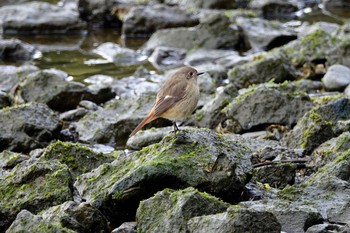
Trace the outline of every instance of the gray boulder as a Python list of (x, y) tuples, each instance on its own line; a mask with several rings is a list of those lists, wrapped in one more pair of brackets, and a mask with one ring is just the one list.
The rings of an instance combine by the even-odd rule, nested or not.
[(249, 149), (241, 145), (239, 141), (231, 141), (208, 130), (191, 129), (167, 136), (159, 143), (144, 148), (140, 151), (119, 157), (111, 163), (102, 165), (89, 173), (81, 175), (74, 184), (81, 196), (104, 213), (114, 226), (131, 220), (134, 215), (140, 200), (148, 198), (158, 191), (168, 188), (183, 188), (191, 186), (210, 193), (227, 200), (239, 199), (245, 183), (249, 178), (251, 167)]
[(322, 81), (324, 85), (327, 90), (336, 90), (341, 91), (345, 89), (350, 83), (350, 68), (346, 66), (337, 64), (330, 66), (327, 71), (322, 80)]
[(110, 232), (109, 224), (105, 217), (98, 210), (86, 203), (78, 204), (72, 201), (68, 201), (60, 205), (55, 206), (43, 211), (36, 215), (26, 210), (22, 210), (17, 216), (16, 219), (5, 233), (18, 232), (65, 232), (69, 233), (78, 232), (94, 233), (99, 232)]
[(202, 193), (191, 187), (187, 188), (187, 189), (176, 191), (168, 189), (158, 192), (155, 196), (141, 202), (137, 211), (136, 217), (137, 221), (138, 231), (143, 232), (162, 232), (166, 233), (177, 232), (190, 232), (187, 226), (187, 222), (192, 218), (198, 216), (219, 213), (224, 211), (228, 208), (229, 204), (225, 203), (214, 197), (204, 193)]
[(304, 23), (298, 30), (298, 38), (300, 38), (304, 37), (309, 34), (318, 30), (322, 30), (326, 32), (331, 35), (337, 33), (338, 35), (343, 33), (345, 33), (340, 30), (347, 26), (345, 25), (341, 27), (340, 28), (339, 24), (326, 22), (317, 22), (312, 24)]
[(262, 208), (247, 207), (241, 206), (230, 206), (226, 212), (204, 216), (194, 217), (189, 220), (188, 223), (189, 232), (193, 233), (210, 232), (218, 232), (222, 233), (237, 232), (251, 232), (264, 233), (266, 232), (277, 233), (281, 232), (281, 228), (280, 224), (271, 210), (267, 210)]
[(94, 48), (93, 52), (101, 56), (107, 60), (107, 61), (112, 62), (118, 65), (138, 65), (144, 63), (147, 57), (138, 52), (131, 49), (125, 48), (122, 47), (117, 44), (111, 43), (112, 42), (107, 42), (100, 45), (95, 49)]
[(69, 8), (66, 8), (44, 2), (38, 2), (34, 1), (17, 5), (8, 5), (0, 8), (0, 20), (2, 23), (4, 34), (23, 33), (65, 33), (81, 31), (85, 28), (84, 22), (79, 19), (79, 13)]
[(0, 89), (3, 91), (8, 93), (20, 80), (29, 74), (35, 72), (39, 70), (36, 66), (30, 65), (14, 66), (6, 65), (2, 65), (4, 66), (0, 66)]
[(286, 0), (288, 1), (282, 0), (252, 0), (254, 1), (250, 1), (249, 6), (250, 8), (255, 10), (262, 16), (266, 19), (283, 19), (283, 20), (296, 18), (294, 12), (298, 11), (298, 1), (294, 0)]
[(285, 26), (280, 23), (261, 19), (259, 18), (251, 18), (238, 17), (236, 20), (236, 24), (242, 29), (247, 40), (250, 46), (254, 51), (265, 50), (269, 50), (275, 47), (281, 46), (297, 38), (296, 32), (292, 29)]
[(149, 36), (156, 31), (163, 28), (188, 27), (193, 26), (199, 23), (198, 18), (191, 14), (177, 7), (172, 7), (160, 4), (150, 5), (133, 7), (125, 16), (123, 19), (122, 34), (127, 37), (132, 37)]
[(194, 27), (187, 27), (189, 28), (182, 27), (170, 29), (162, 29), (155, 32), (150, 38), (143, 46), (143, 49), (149, 52), (153, 51), (156, 47), (161, 46), (180, 48), (189, 49), (200, 47), (210, 49), (232, 49), (239, 44), (240, 33), (238, 29), (234, 29), (230, 27), (230, 23), (229, 19), (225, 16), (220, 14), (216, 14), (209, 17), (202, 23)]
[(75, 143), (65, 142), (58, 141), (49, 145), (44, 151), (41, 157), (48, 160), (57, 159), (61, 163), (67, 165), (69, 169), (73, 179), (82, 174), (90, 171), (104, 163), (111, 162), (115, 159), (116, 156), (112, 154), (97, 153), (93, 151), (89, 147), (79, 144)]
[(235, 132), (239, 132), (246, 131), (258, 126), (270, 124), (281, 124), (291, 126), (309, 110), (314, 106), (308, 95), (299, 91), (297, 92), (290, 91), (290, 87), (288, 85), (262, 84), (257, 86), (249, 88), (243, 93), (238, 96), (227, 106), (222, 111), (225, 115), (225, 119), (221, 124), (225, 125), (227, 130)]
[(32, 60), (36, 58), (39, 58), (41, 55), (40, 51), (37, 50), (36, 47), (29, 44), (21, 41), (17, 39), (0, 39), (0, 59), (3, 60), (9, 59), (26, 61), (24, 60)]
[(8, 173), (1, 177), (0, 182), (0, 203), (1, 207), (0, 214), (2, 220), (0, 224), (1, 229), (6, 229), (11, 223), (22, 209), (26, 209), (34, 213), (47, 209), (49, 207), (60, 204), (66, 201), (73, 199), (72, 180), (68, 168), (60, 163), (56, 160), (48, 160), (32, 158), (24, 161), (12, 168), (10, 173)]
[(58, 137), (61, 126), (57, 116), (55, 115), (53, 111), (43, 104), (35, 103), (27, 104), (0, 110), (0, 151), (7, 150), (24, 152), (24, 153), (34, 149), (44, 147), (49, 144), (50, 141)]
[(316, 107), (312, 109), (308, 112), (300, 119), (298, 121), (295, 127), (288, 134), (284, 139), (287, 146), (293, 148), (300, 148), (304, 149), (306, 153), (310, 153), (318, 146), (324, 142), (342, 133), (342, 130), (337, 127), (337, 122), (347, 120), (349, 120), (350, 114), (350, 100), (345, 98), (339, 99), (323, 106)]
[(136, 229), (137, 225), (136, 222), (126, 222), (124, 223), (117, 228), (112, 231), (111, 233), (137, 233), (137, 227)]
[(345, 225), (346, 226), (334, 223), (321, 223), (323, 224), (319, 224), (309, 227), (306, 232), (307, 233), (321, 233), (329, 231), (331, 229), (332, 232), (337, 233), (345, 233), (350, 232), (350, 228), (349, 224)]

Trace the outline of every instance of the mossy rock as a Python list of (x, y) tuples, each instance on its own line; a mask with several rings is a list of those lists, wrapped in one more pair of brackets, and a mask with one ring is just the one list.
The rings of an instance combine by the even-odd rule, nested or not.
[(1, 207), (0, 214), (6, 216), (1, 223), (0, 227), (4, 228), (10, 224), (20, 210), (26, 209), (34, 213), (36, 213), (47, 208), (73, 199), (72, 180), (68, 168), (57, 161), (48, 161), (41, 159), (32, 158), (17, 165), (9, 172), (0, 178), (0, 203)]
[(138, 230), (138, 232), (162, 232), (166, 233), (175, 232), (188, 232), (187, 221), (193, 217), (204, 215), (219, 213), (225, 211), (230, 205), (214, 197), (205, 193), (202, 193), (191, 187), (189, 188), (177, 191), (168, 189), (166, 189), (157, 193), (152, 197), (141, 202), (136, 215)]
[(81, 174), (86, 173), (97, 167), (102, 164), (111, 162), (115, 159), (117, 155), (111, 154), (96, 153), (88, 147), (81, 144), (75, 143), (57, 141), (57, 142), (50, 144), (45, 150), (42, 156), (42, 158), (49, 160), (56, 159), (63, 164), (65, 164), (68, 166), (73, 178), (74, 179)]
[(105, 215), (110, 217), (113, 224), (120, 224), (124, 221), (132, 220), (140, 200), (150, 197), (156, 192), (165, 188), (183, 188), (191, 186), (216, 195), (225, 199), (238, 201), (245, 184), (250, 177), (251, 163), (249, 158), (250, 150), (237, 141), (231, 141), (209, 130), (199, 129), (190, 129), (166, 136), (161, 142), (144, 148), (141, 151), (122, 156), (109, 164), (104, 164), (89, 173), (81, 175), (75, 182), (75, 186), (82, 197), (100, 209)]

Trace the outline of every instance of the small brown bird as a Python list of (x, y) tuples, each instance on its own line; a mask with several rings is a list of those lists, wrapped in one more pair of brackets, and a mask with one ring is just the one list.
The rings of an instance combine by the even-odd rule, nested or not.
[(156, 101), (153, 107), (146, 118), (133, 130), (129, 137), (133, 136), (140, 130), (148, 123), (158, 118), (164, 118), (173, 121), (174, 129), (175, 133), (178, 129), (175, 121), (190, 116), (196, 107), (199, 99), (199, 87), (197, 83), (197, 76), (198, 76), (204, 73), (198, 73), (196, 69), (189, 67), (182, 67), (168, 79), (161, 88), (156, 97)]

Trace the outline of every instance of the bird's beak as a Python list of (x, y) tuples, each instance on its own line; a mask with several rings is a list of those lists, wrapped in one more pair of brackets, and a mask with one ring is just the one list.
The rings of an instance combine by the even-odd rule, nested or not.
[(197, 73), (197, 76), (204, 74), (206, 72), (199, 72), (201, 73)]

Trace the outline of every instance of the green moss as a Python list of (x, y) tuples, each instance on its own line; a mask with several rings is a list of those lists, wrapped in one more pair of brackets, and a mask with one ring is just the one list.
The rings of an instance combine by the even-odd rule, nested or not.
[(278, 196), (283, 199), (289, 201), (294, 201), (301, 197), (302, 192), (303, 191), (299, 188), (292, 186), (286, 186), (284, 189), (278, 192)]

